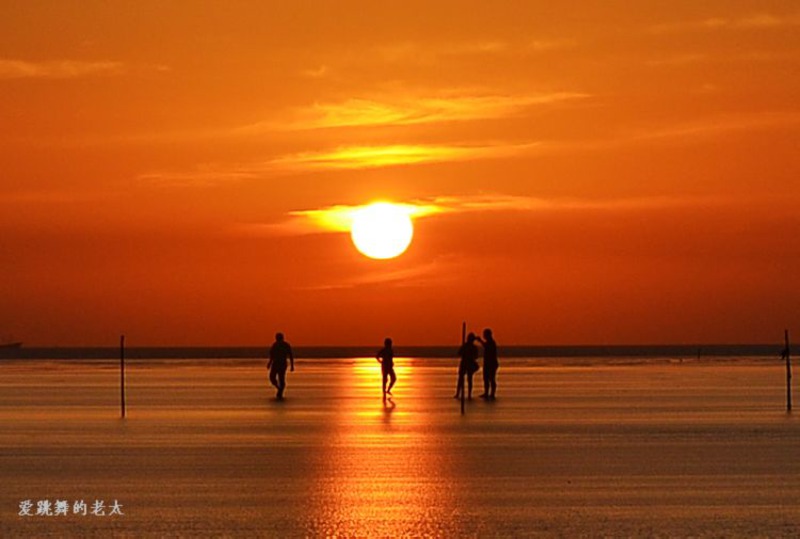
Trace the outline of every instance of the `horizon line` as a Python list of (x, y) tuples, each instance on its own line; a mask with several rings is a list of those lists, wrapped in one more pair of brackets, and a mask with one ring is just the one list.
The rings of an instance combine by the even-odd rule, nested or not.
[[(630, 357), (653, 357), (676, 356), (680, 357), (725, 356), (765, 356), (780, 355), (783, 345), (776, 343), (695, 344), (621, 344), (531, 345), (498, 345), (501, 355), (510, 358), (533, 357), (580, 357), (607, 356)], [(200, 345), (178, 346), (125, 346), (125, 356), (130, 359), (252, 359), (266, 356), (270, 344), (228, 346), (222, 345), (206, 346)], [(7, 359), (113, 359), (119, 357), (119, 346), (24, 346), (19, 348), (0, 349), (0, 358)], [(358, 357), (369, 357), (381, 346), (377, 345), (303, 345), (293, 346), (296, 359), (340, 359)], [(395, 346), (396, 357), (413, 357), (446, 358), (456, 357), (459, 344), (421, 345)]]

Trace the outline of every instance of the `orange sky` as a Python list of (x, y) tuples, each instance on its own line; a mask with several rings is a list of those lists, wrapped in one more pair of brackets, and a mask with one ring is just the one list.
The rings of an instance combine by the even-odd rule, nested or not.
[[(260, 344), (281, 328), (295, 344), (378, 344), (389, 334), (399, 344), (446, 344), (458, 339), (462, 318), (474, 328), (493, 327), (501, 344), (780, 342), (784, 326), (800, 331), (800, 10), (795, 1), (776, 1), (630, 2), (318, 1), (289, 2), (83, 2), (79, 10), (65, 2), (5, 3), (0, 10), (0, 338), (9, 335), (33, 345), (111, 345), (122, 331), (138, 345)], [(417, 219), (415, 240), (405, 255), (390, 261), (371, 261), (355, 251), (347, 234), (291, 226), (293, 213), (378, 200), (447, 205), (449, 211)]]

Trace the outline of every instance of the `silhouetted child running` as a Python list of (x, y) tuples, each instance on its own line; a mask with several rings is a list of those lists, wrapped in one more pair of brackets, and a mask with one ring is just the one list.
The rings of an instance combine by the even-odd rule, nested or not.
[(292, 349), (289, 343), (284, 340), (284, 335), (279, 332), (275, 336), (276, 340), (270, 348), (269, 359), (267, 366), (270, 372), (269, 375), (270, 382), (277, 388), (277, 399), (282, 400), (286, 384), (287, 359), (290, 361), (291, 371), (294, 372), (294, 359)]
[[(382, 384), (384, 399), (387, 395), (392, 396), (391, 390), (396, 381), (396, 375), (394, 371), (393, 364), (394, 351), (393, 350), (391, 338), (386, 338), (384, 342), (384, 347), (376, 353), (376, 358), (379, 363), (381, 363), (382, 377)], [(387, 378), (391, 379), (387, 389)]]
[(459, 363), (457, 389), (454, 398), (458, 399), (461, 398), (464, 392), (464, 379), (466, 376), (468, 383), (468, 398), (472, 399), (473, 375), (479, 368), (477, 361), (478, 353), (478, 349), (475, 343), (476, 337), (474, 333), (469, 333), (466, 342), (461, 345), (458, 354), (461, 358)]

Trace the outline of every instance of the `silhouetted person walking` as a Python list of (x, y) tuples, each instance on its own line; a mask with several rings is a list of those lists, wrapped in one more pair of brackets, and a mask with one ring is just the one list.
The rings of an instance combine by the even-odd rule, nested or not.
[(497, 350), (497, 346), (492, 334), (492, 330), (488, 328), (483, 330), (483, 340), (479, 337), (475, 338), (482, 344), (484, 357), (483, 366), (484, 393), (479, 397), (487, 399), (495, 399), (496, 387), (496, 376), (499, 366)]
[(270, 348), (268, 365), (270, 382), (277, 388), (277, 399), (283, 399), (283, 395), (286, 385), (287, 358), (289, 360), (292, 373), (294, 370), (294, 359), (292, 349), (289, 343), (284, 340), (284, 335), (279, 332), (275, 336), (276, 340)]
[(472, 399), (473, 375), (480, 368), (477, 361), (478, 353), (478, 349), (475, 343), (476, 337), (474, 333), (469, 333), (466, 342), (461, 345), (458, 354), (460, 357), (458, 376), (457, 389), (454, 398), (461, 398), (464, 391), (464, 378), (467, 377), (468, 387), (468, 398)]
[[(392, 396), (391, 390), (396, 381), (396, 375), (394, 371), (393, 359), (394, 355), (391, 338), (386, 338), (384, 342), (384, 347), (380, 350), (378, 352), (376, 356), (377, 361), (381, 363), (382, 377), (382, 384), (384, 399), (386, 398), (386, 395)], [(390, 382), (387, 389), (387, 378), (390, 378)]]

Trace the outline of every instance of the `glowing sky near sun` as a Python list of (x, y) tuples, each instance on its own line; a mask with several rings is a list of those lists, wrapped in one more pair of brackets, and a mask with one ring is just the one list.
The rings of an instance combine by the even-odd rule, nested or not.
[[(789, 1), (615, 3), (611, 2), (347, 1), (307, 0), (300, 2), (205, 3), (167, 2), (5, 3), (0, 10), (0, 334), (35, 344), (108, 344), (124, 331), (138, 344), (247, 344), (264, 342), (279, 327), (297, 344), (370, 344), (392, 334), (397, 343), (436, 344), (458, 339), (461, 320), (492, 328), (505, 343), (770, 342), (800, 323), (800, 212), (800, 104), (800, 7)], [(355, 251), (349, 237), (348, 212), (379, 199), (413, 210), (414, 239), (402, 257), (372, 261)]]

